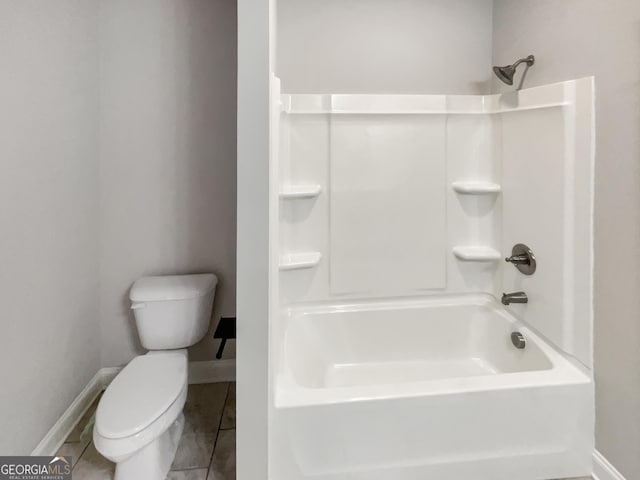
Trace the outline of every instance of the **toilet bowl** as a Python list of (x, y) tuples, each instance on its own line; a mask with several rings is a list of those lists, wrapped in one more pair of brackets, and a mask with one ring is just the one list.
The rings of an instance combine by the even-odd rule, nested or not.
[(93, 436), (95, 447), (103, 456), (116, 464), (115, 480), (164, 480), (173, 461), (184, 425), (183, 409), (187, 396), (188, 374), (188, 357), (186, 347), (199, 341), (208, 330), (217, 278), (210, 274), (142, 278), (132, 287), (130, 296), (142, 344), (151, 352), (135, 357), (116, 377), (106, 390), (97, 407)]

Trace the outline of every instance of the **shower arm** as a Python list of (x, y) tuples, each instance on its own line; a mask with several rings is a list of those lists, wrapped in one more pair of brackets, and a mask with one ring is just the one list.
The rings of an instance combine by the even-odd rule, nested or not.
[(521, 63), (526, 63), (528, 67), (534, 65), (535, 60), (533, 55), (529, 55), (528, 57), (522, 58), (515, 62), (512, 66), (514, 69), (518, 67)]

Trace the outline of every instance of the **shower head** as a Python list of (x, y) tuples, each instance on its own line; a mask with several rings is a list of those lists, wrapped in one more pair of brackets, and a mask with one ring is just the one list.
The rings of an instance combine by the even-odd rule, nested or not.
[(508, 85), (513, 85), (514, 78), (516, 71), (517, 67), (522, 63), (526, 63), (528, 68), (529, 67), (535, 64), (535, 58), (532, 54), (527, 57), (519, 60), (511, 65), (500, 67), (494, 66), (493, 70), (496, 75), (500, 80)]

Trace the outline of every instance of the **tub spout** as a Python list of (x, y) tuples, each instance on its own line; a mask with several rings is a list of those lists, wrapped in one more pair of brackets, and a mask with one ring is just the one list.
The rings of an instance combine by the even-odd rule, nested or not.
[(513, 303), (525, 304), (528, 303), (528, 298), (525, 292), (517, 292), (513, 293), (508, 293), (510, 294), (503, 293), (501, 301), (503, 305), (509, 305)]

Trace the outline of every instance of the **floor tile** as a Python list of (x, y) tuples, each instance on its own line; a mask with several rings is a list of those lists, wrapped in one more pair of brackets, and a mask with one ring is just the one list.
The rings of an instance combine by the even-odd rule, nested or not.
[(223, 429), (234, 429), (236, 420), (236, 383), (234, 382), (230, 384), (230, 385), (224, 409), (221, 423), (220, 428)]
[(72, 456), (72, 467), (76, 465), (80, 457), (87, 447), (87, 445), (83, 443), (79, 442), (75, 442), (71, 443), (64, 443), (56, 453), (56, 456)]
[(236, 440), (236, 430), (221, 430), (219, 433), (209, 471), (207, 480), (235, 480), (236, 476), (236, 458), (235, 454)]
[(185, 426), (171, 470), (179, 470), (199, 468), (207, 468), (211, 458), (229, 386), (228, 382), (209, 384), (190, 385), (187, 400), (184, 411), (185, 417)]
[(207, 468), (203, 469), (195, 469), (174, 471), (170, 471), (165, 480), (206, 480), (207, 474)]
[(73, 469), (72, 476), (74, 480), (112, 480), (115, 472), (115, 464), (114, 464), (106, 459), (96, 450), (92, 442), (86, 449)]

